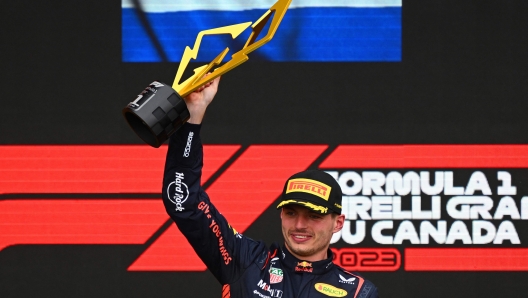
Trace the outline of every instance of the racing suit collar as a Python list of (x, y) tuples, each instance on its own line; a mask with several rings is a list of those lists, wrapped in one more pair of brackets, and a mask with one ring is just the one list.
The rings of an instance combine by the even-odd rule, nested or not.
[(287, 270), (300, 273), (323, 274), (331, 270), (334, 265), (332, 261), (333, 259), (333, 255), (332, 251), (328, 248), (328, 258), (320, 261), (312, 262), (301, 260), (292, 255), (283, 245), (280, 247), (281, 253), (282, 263)]

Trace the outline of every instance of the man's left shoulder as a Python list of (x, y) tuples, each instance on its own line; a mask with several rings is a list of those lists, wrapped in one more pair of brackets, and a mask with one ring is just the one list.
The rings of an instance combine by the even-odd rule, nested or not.
[(338, 266), (335, 266), (336, 269), (334, 271), (338, 278), (338, 283), (345, 288), (353, 290), (353, 293), (348, 293), (347, 297), (362, 298), (378, 298), (377, 288), (372, 282), (366, 279), (360, 274), (356, 272), (350, 272)]

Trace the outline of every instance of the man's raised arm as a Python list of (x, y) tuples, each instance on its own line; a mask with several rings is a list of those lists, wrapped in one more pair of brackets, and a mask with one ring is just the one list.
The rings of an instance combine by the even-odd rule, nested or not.
[(203, 162), (203, 153), (200, 132), (201, 124), (207, 107), (213, 99), (218, 87), (219, 77), (210, 83), (192, 93), (185, 99), (190, 115), (189, 121), (185, 124), (170, 138), (165, 167), (162, 196), (167, 213), (175, 222), (182, 233), (208, 268), (222, 284), (227, 284), (237, 279), (247, 267), (265, 248), (262, 243), (253, 241), (237, 233), (227, 222), (223, 215), (218, 212), (201, 186), (201, 178)]

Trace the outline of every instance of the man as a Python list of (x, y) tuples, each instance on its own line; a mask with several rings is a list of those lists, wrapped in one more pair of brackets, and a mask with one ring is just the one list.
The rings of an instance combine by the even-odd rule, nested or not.
[(300, 297), (343, 297), (374, 298), (378, 297), (377, 288), (371, 283), (355, 273), (350, 273), (332, 263), (333, 255), (329, 247), (332, 234), (341, 230), (344, 220), (341, 210), (342, 193), (338, 183), (327, 173), (320, 171), (306, 171), (295, 174), (287, 180), (278, 206), (281, 210), (282, 231), (284, 238), (284, 246), (274, 244), (268, 249), (263, 242), (250, 239), (238, 233), (216, 209), (200, 185), (203, 155), (199, 132), (206, 109), (215, 96), (219, 82), (219, 77), (189, 95), (185, 100), (190, 113), (190, 119), (170, 140), (165, 169), (163, 185), (163, 199), (166, 210), (197, 253), (209, 269), (224, 287), (222, 297), (275, 297), (279, 298)]

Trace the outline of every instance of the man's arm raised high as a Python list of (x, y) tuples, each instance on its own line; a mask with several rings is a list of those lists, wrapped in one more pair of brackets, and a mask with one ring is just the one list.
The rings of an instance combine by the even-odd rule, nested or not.
[(218, 89), (219, 77), (194, 92), (185, 99), (190, 115), (189, 121), (185, 124), (170, 138), (166, 161), (163, 184), (163, 201), (167, 212), (187, 239), (198, 255), (221, 284), (227, 284), (237, 280), (255, 258), (266, 249), (263, 244), (244, 237), (236, 232), (228, 223), (226, 219), (218, 212), (201, 186), (201, 178), (203, 162), (203, 152), (200, 137), (201, 124), (207, 107), (212, 101)]

